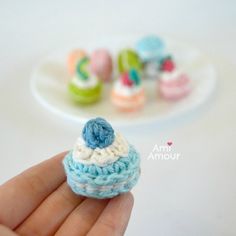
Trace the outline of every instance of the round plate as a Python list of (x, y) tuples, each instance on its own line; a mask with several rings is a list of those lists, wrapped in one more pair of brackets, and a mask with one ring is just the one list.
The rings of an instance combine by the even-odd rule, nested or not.
[(190, 95), (177, 102), (168, 102), (159, 97), (157, 91), (157, 80), (145, 79), (144, 83), (147, 99), (146, 103), (143, 109), (139, 111), (130, 113), (125, 113), (118, 110), (111, 104), (110, 97), (110, 90), (112, 85), (105, 85), (102, 98), (100, 102), (87, 106), (81, 106), (72, 102), (68, 93), (67, 88), (67, 84), (69, 77), (66, 66), (66, 62), (68, 54), (73, 48), (85, 48), (88, 52), (92, 52), (95, 48), (107, 48), (114, 56), (121, 48), (132, 47), (138, 38), (137, 37), (129, 37), (122, 38), (116, 37), (105, 40), (96, 41), (80, 40), (77, 45), (56, 52), (51, 54), (40, 62), (34, 70), (31, 79), (31, 90), (37, 101), (50, 111), (60, 116), (72, 121), (83, 123), (92, 117), (104, 117), (110, 121), (114, 126), (137, 125), (143, 123), (158, 122), (162, 122), (182, 116), (186, 115), (187, 113), (196, 109), (207, 101), (215, 87), (216, 81), (216, 72), (214, 66), (208, 61), (207, 57), (198, 50), (186, 44), (169, 39), (164, 38), (169, 52), (173, 55), (178, 67), (183, 69), (189, 76), (192, 80), (193, 84), (193, 90)]

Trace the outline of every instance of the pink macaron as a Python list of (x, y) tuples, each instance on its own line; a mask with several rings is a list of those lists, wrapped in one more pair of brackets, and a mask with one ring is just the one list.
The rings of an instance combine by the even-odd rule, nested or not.
[(104, 49), (96, 49), (91, 55), (90, 59), (91, 59), (90, 63), (91, 69), (92, 72), (98, 76), (102, 81), (107, 82), (111, 81), (112, 77), (112, 73), (113, 67), (112, 58), (108, 50)]

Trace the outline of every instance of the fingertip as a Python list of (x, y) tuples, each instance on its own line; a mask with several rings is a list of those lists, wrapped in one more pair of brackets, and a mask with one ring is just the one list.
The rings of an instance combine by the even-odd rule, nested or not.
[(130, 192), (125, 193), (123, 194), (127, 200), (128, 201), (133, 205), (134, 203), (134, 197), (132, 193)]
[(48, 158), (48, 160), (53, 158), (61, 160), (66, 156), (69, 151), (65, 151), (60, 153), (59, 153), (52, 157)]
[(132, 208), (134, 204), (134, 197), (132, 193), (130, 192), (126, 192), (128, 193), (124, 193), (119, 195), (112, 199), (114, 201), (118, 201), (122, 202), (122, 203), (127, 205), (131, 207)]

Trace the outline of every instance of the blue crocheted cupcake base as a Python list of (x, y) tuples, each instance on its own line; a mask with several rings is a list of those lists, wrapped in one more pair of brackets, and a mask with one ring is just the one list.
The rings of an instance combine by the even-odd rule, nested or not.
[(137, 182), (140, 174), (140, 157), (134, 148), (130, 144), (129, 149), (129, 154), (125, 157), (121, 157), (115, 162), (108, 165), (104, 167), (93, 165), (87, 165), (80, 163), (74, 161), (72, 157), (72, 152), (69, 152), (65, 157), (63, 161), (64, 166), (67, 177), (67, 181), (73, 192), (77, 194), (89, 197), (102, 199), (107, 198), (111, 198), (122, 193), (129, 192)]

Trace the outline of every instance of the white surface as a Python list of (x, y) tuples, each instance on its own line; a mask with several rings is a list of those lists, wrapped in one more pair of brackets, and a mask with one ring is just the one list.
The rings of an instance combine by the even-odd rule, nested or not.
[[(236, 21), (236, 1), (207, 1), (191, 0), (167, 1), (140, 1), (136, 0), (124, 1), (87, 1), (5, 1), (1, 3), (0, 12), (0, 105), (1, 109), (0, 136), (1, 151), (2, 155), (0, 161), (0, 181), (2, 182), (18, 173), (24, 169), (60, 151), (71, 148), (78, 135), (80, 128), (77, 124), (69, 123), (47, 112), (32, 98), (29, 88), (29, 80), (32, 66), (51, 51), (67, 45), (73, 40), (79, 40), (80, 35), (95, 39), (101, 35), (125, 34), (131, 31), (142, 31), (150, 32), (154, 29), (159, 30), (161, 34), (169, 34), (180, 40), (188, 41), (203, 51), (207, 52), (217, 67), (219, 72), (218, 91), (199, 116), (193, 115), (184, 121), (179, 121), (173, 124), (121, 130), (128, 140), (138, 147), (143, 157), (142, 166), (142, 177), (134, 191), (135, 203), (133, 214), (126, 235), (142, 235), (187, 236), (191, 235), (216, 236), (220, 235), (229, 236), (236, 234), (235, 220), (236, 216), (236, 164), (235, 149), (236, 130), (235, 126), (236, 114), (235, 98), (236, 36), (234, 21)], [(175, 149), (181, 153), (182, 158), (178, 161), (147, 161), (146, 159), (155, 144), (161, 145), (169, 139), (173, 140)]]
[[(66, 61), (68, 54), (73, 48), (59, 50), (42, 59), (41, 63), (37, 65), (32, 74), (31, 81), (31, 89), (34, 96), (41, 105), (48, 110), (56, 114), (62, 118), (82, 124), (92, 117), (106, 117), (113, 125), (120, 126), (137, 126), (141, 124), (148, 124), (154, 121), (157, 126), (160, 122), (170, 121), (174, 121), (176, 117), (182, 117), (193, 111), (206, 103), (215, 88), (217, 74), (214, 67), (206, 56), (198, 50), (182, 42), (177, 42), (173, 40), (163, 38), (167, 45), (167, 49), (173, 56), (177, 62), (177, 66), (183, 70), (189, 77), (191, 81), (192, 91), (187, 97), (177, 102), (168, 102), (157, 96), (157, 80), (143, 79), (143, 85), (145, 89), (146, 102), (144, 108), (139, 111), (129, 113), (119, 111), (111, 102), (110, 96), (112, 87), (112, 84), (105, 84), (101, 101), (89, 106), (80, 106), (72, 101), (68, 94), (67, 84), (69, 77), (66, 66)], [(97, 48), (105, 47), (102, 45), (107, 45), (107, 47), (112, 54), (115, 62), (117, 53), (127, 44), (129, 48), (133, 46), (138, 39), (143, 37), (139, 35), (132, 36), (126, 35), (122, 37), (105, 37), (99, 40), (88, 40), (80, 38), (80, 41), (76, 48), (84, 48), (90, 52)]]

